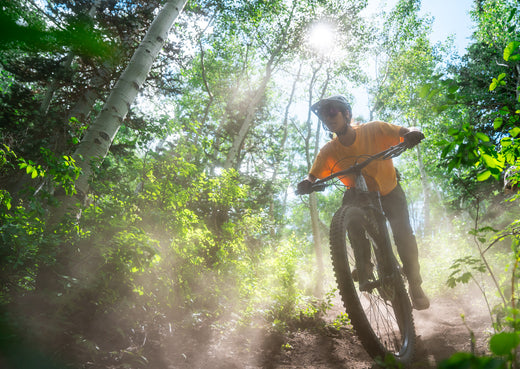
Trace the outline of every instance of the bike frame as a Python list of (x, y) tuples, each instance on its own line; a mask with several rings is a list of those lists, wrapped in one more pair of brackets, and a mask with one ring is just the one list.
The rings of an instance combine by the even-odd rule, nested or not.
[[(403, 142), (370, 157), (360, 163), (354, 165), (347, 169), (335, 173), (314, 183), (312, 188), (318, 191), (322, 191), (327, 186), (329, 181), (335, 178), (347, 175), (354, 176), (355, 182), (355, 187), (347, 189), (343, 197), (342, 206), (353, 206), (363, 209), (372, 216), (376, 223), (376, 228), (379, 232), (378, 236), (379, 244), (385, 249), (381, 251), (386, 262), (383, 265), (384, 278), (388, 277), (399, 271), (399, 265), (392, 248), (392, 244), (388, 230), (379, 192), (369, 192), (365, 179), (362, 173), (362, 169), (375, 160), (386, 160), (398, 156), (408, 148)], [(382, 282), (381, 280), (370, 282), (363, 289), (369, 291), (380, 286)]]

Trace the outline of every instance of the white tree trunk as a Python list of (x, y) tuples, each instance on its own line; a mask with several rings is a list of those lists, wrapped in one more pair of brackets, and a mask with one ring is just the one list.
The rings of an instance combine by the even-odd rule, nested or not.
[[(155, 59), (162, 48), (172, 26), (188, 0), (171, 0), (166, 3), (152, 23), (148, 31), (132, 57), (128, 65), (116, 83), (103, 108), (92, 125), (87, 130), (73, 156), (82, 172), (75, 184), (78, 195), (82, 200), (87, 193), (89, 188), (88, 182), (93, 171), (93, 165), (99, 165), (108, 153), (110, 146), (147, 76)], [(55, 215), (62, 215), (74, 201), (74, 198), (63, 198), (62, 205)]]
[(265, 93), (266, 88), (271, 76), (271, 67), (273, 57), (266, 67), (266, 73), (259, 87), (250, 103), (246, 112), (246, 116), (237, 135), (234, 137), (232, 145), (227, 155), (226, 160), (223, 166), (224, 169), (230, 169), (235, 164), (237, 164), (239, 153), (246, 137), (253, 123), (256, 111)]
[[(320, 228), (320, 221), (316, 193), (309, 194), (309, 211), (311, 219), (311, 224), (316, 262), (317, 270), (316, 277), (316, 281), (314, 293), (316, 297), (321, 298), (323, 294), (323, 284), (324, 268), (322, 246), (322, 240)], [(319, 70), (323, 67), (320, 62), (313, 70), (312, 76), (308, 86), (309, 94), (308, 105), (309, 107), (307, 119), (307, 134), (305, 138), (305, 151), (308, 171), (310, 171), (314, 159), (319, 151), (320, 129), (320, 124), (316, 127), (314, 147), (311, 154), (311, 139), (313, 132), (312, 127), (310, 106), (313, 104), (313, 91), (316, 83)], [(330, 76), (327, 72), (327, 77), (321, 89), (320, 100), (324, 96), (330, 80)]]
[(109, 79), (115, 67), (109, 62), (104, 62), (96, 71), (89, 83), (89, 87), (71, 109), (68, 115), (69, 119), (73, 117), (77, 118), (80, 122), (85, 123), (95, 103), (100, 97), (99, 89), (105, 85)]
[(423, 209), (424, 225), (424, 234), (429, 235), (431, 231), (431, 220), (430, 216), (431, 212), (430, 206), (431, 202), (431, 194), (429, 181), (424, 164), (421, 151), (419, 145), (416, 146), (417, 158), (417, 162), (420, 174), (423, 189), (424, 205)]

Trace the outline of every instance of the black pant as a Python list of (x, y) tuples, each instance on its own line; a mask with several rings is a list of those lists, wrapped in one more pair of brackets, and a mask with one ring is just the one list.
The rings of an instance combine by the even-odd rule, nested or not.
[(410, 284), (421, 284), (422, 280), (420, 274), (420, 268), (418, 260), (418, 249), (414, 233), (410, 224), (409, 215), (405, 193), (399, 183), (398, 183), (395, 189), (388, 194), (381, 197), (381, 201), (384, 212), (390, 224), (397, 249), (403, 265), (404, 272), (407, 277)]

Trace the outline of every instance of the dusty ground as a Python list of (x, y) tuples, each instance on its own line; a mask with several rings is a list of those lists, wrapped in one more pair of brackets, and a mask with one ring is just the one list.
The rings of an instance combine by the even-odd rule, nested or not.
[[(441, 298), (433, 301), (430, 309), (414, 313), (417, 334), (419, 338), (419, 356), (425, 359), (422, 367), (436, 367), (437, 363), (449, 357), (456, 352), (474, 352), (480, 355), (488, 353), (487, 343), (491, 332), (491, 324), (490, 317), (485, 306), (482, 301), (471, 299), (464, 300), (458, 299)], [(476, 336), (473, 349), (470, 331)]]
[[(415, 322), (418, 339), (418, 348), (417, 361), (413, 368), (435, 368), (439, 362), (449, 357), (454, 353), (460, 351), (471, 352), (471, 345), (470, 330), (474, 332), (476, 340), (475, 345), (475, 352), (481, 354), (486, 353), (489, 324), (489, 317), (481, 306), (471, 306), (468, 301), (464, 302), (446, 298), (440, 298), (433, 301), (429, 310), (414, 313)], [(307, 332), (299, 332), (290, 342), (293, 350), (284, 353), (272, 368), (349, 368), (354, 369), (371, 368), (374, 363), (350, 331), (340, 333), (337, 337), (325, 337)], [(464, 322), (460, 314), (465, 316)]]
[[(162, 342), (163, 350), (167, 352), (161, 365), (169, 369), (180, 368), (202, 368), (233, 369), (278, 368), (283, 369), (304, 368), (309, 369), (346, 368), (355, 369), (372, 368), (374, 363), (364, 350), (350, 328), (332, 329), (330, 325), (342, 310), (338, 300), (333, 309), (329, 311), (323, 322), (294, 327), (288, 335), (267, 334), (265, 329), (251, 329), (219, 336), (204, 334), (194, 342)], [(435, 368), (439, 362), (460, 351), (471, 352), (470, 330), (475, 334), (474, 351), (479, 354), (486, 353), (490, 322), (486, 308), (480, 301), (473, 299), (464, 300), (444, 297), (432, 300), (430, 309), (414, 313), (416, 329), (418, 337), (418, 353), (414, 368)], [(461, 314), (465, 317), (463, 321)]]

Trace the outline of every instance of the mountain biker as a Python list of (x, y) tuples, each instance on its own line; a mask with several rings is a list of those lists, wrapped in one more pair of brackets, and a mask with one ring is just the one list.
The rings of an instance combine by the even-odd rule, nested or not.
[[(359, 125), (351, 125), (352, 117), (352, 110), (345, 96), (337, 95), (323, 99), (312, 105), (311, 109), (324, 124), (327, 129), (335, 133), (333, 139), (323, 146), (315, 160), (307, 178), (299, 183), (297, 189), (297, 194), (308, 194), (312, 192), (312, 183), (331, 174), (350, 167), (363, 157), (375, 154), (403, 141), (410, 148), (418, 144), (424, 137), (422, 132), (414, 128), (407, 128), (380, 121), (374, 121)], [(421, 286), (422, 282), (418, 257), (418, 250), (416, 240), (411, 227), (405, 194), (400, 186), (392, 160), (388, 159), (372, 162), (362, 171), (366, 180), (369, 191), (379, 191), (381, 195), (381, 201), (384, 213), (390, 224), (399, 255), (402, 262), (404, 272), (409, 282), (409, 289), (414, 309), (421, 310), (429, 308), (430, 303)], [(355, 186), (351, 179), (342, 177), (342, 182), (348, 187)]]

